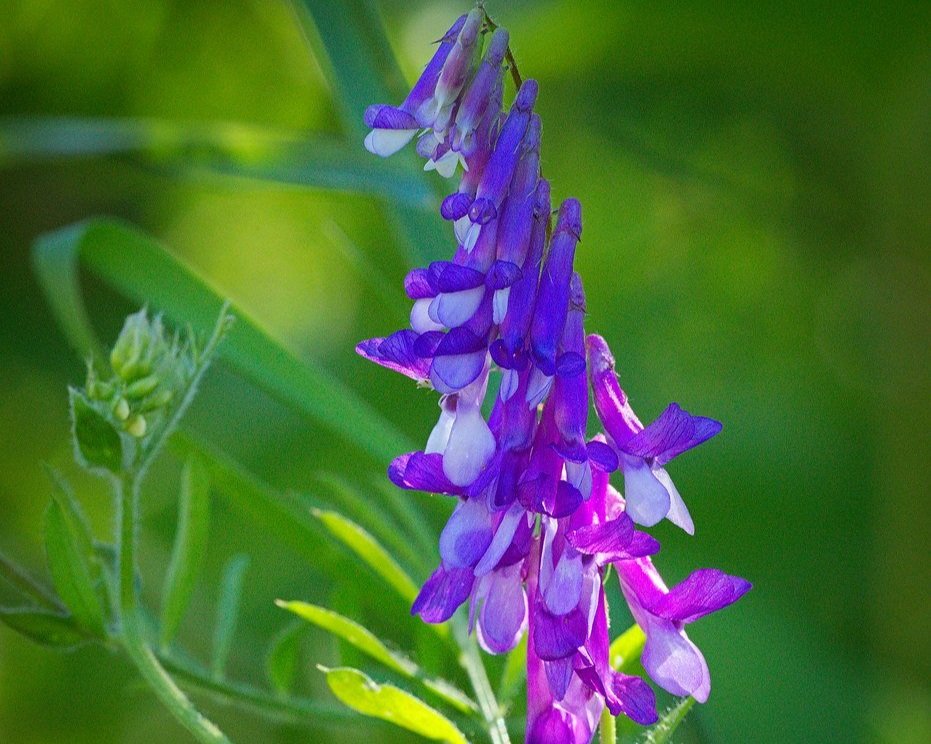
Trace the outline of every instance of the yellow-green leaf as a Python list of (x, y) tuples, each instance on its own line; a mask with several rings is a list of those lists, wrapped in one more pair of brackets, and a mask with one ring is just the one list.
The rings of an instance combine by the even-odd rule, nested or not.
[(609, 658), (612, 667), (619, 671), (629, 672), (634, 664), (638, 663), (646, 641), (646, 636), (640, 627), (634, 624), (612, 642), (609, 652)]

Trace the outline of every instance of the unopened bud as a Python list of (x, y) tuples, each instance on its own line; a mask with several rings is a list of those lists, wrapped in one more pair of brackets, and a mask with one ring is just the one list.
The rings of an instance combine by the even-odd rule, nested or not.
[(121, 397), (118, 400), (113, 407), (113, 412), (117, 419), (121, 421), (125, 421), (129, 417), (130, 411), (129, 405), (126, 399)]
[(147, 424), (146, 419), (142, 416), (137, 414), (127, 421), (126, 430), (131, 436), (138, 438), (145, 436), (147, 429)]
[(154, 375), (149, 376), (139, 379), (131, 383), (126, 389), (125, 393), (128, 398), (135, 399), (140, 399), (152, 393), (159, 384), (160, 380), (158, 376)]

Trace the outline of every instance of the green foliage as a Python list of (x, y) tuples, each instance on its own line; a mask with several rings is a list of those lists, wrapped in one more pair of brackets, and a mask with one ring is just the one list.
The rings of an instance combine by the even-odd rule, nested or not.
[(266, 656), (265, 664), (266, 674), (274, 690), (281, 695), (286, 695), (292, 691), (296, 683), (300, 666), (300, 643), (306, 628), (305, 624), (299, 621), (295, 621), (281, 630), (272, 641)]
[(391, 555), (374, 537), (355, 523), (337, 512), (315, 509), (313, 514), (337, 540), (347, 547), (360, 558), (378, 575), (386, 581), (405, 602), (413, 602), (419, 590), (416, 584)]
[(206, 467), (198, 457), (188, 457), (183, 470), (179, 498), (178, 522), (174, 544), (163, 587), (160, 641), (163, 647), (168, 646), (177, 631), (195, 589), (206, 555), (209, 534), (210, 512), (210, 478)]
[(123, 464), (123, 448), (120, 436), (115, 428), (101, 411), (98, 404), (93, 404), (80, 391), (69, 387), (70, 408), (76, 459), (84, 467), (90, 470), (102, 470), (114, 474), (120, 472)]
[(333, 669), (320, 667), (333, 694), (347, 706), (364, 715), (385, 720), (430, 739), (458, 744), (468, 744), (462, 733), (450, 720), (415, 696), (390, 684), (379, 685), (359, 670), (345, 667)]
[(609, 660), (612, 667), (617, 670), (629, 673), (639, 661), (646, 641), (646, 635), (638, 625), (634, 624), (613, 641), (609, 649)]
[(72, 650), (93, 640), (89, 635), (76, 625), (74, 619), (70, 616), (50, 611), (31, 608), (12, 608), (0, 607), (0, 620), (10, 628), (38, 643), (66, 651)]
[(231, 558), (224, 568), (213, 639), (213, 654), (211, 668), (213, 677), (218, 680), (223, 678), (231, 649), (238, 619), (245, 572), (249, 564), (248, 556), (238, 555)]
[(102, 591), (105, 585), (100, 581), (101, 571), (87, 527), (71, 497), (59, 487), (46, 512), (45, 543), (48, 564), (54, 585), (66, 608), (70, 610), (79, 626), (96, 637), (104, 637), (108, 610), (102, 598)]

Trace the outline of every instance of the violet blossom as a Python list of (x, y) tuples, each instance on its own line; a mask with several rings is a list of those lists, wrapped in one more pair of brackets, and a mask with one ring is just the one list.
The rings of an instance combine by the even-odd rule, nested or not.
[[(657, 720), (655, 694), (645, 681), (610, 668), (608, 611), (603, 582), (608, 567), (615, 566), (630, 611), (647, 636), (642, 662), (651, 679), (668, 692), (707, 700), (711, 680), (704, 658), (685, 633), (684, 626), (739, 599), (751, 587), (748, 581), (710, 569), (700, 569), (669, 591), (650, 561), (660, 543), (634, 526), (651, 526), (666, 518), (693, 534), (692, 518), (664, 468), (671, 459), (717, 434), (722, 425), (672, 404), (646, 428), (632, 410), (615, 374), (615, 361), (603, 337), (585, 334), (585, 294), (573, 261), (582, 236), (581, 206), (576, 199), (563, 200), (553, 226), (549, 185), (540, 172), (541, 121), (532, 110), (539, 92), (535, 80), (523, 81), (507, 114), (502, 108), (504, 63), (509, 41), (507, 32), (487, 24), (479, 7), (452, 25), (407, 98), (400, 106), (376, 105), (365, 111), (368, 150), (387, 157), (419, 135), (417, 149), (430, 168), (450, 177), (463, 165), (459, 188), (443, 200), (440, 216), (452, 222), (456, 247), (450, 260), (411, 270), (403, 284), (412, 304), (409, 328), (359, 343), (357, 353), (439, 392), (440, 413), (421, 450), (398, 456), (387, 471), (397, 487), (453, 497), (457, 503), (439, 539), (439, 563), (411, 607), (425, 622), (442, 623), (468, 603), (469, 626), (486, 652), (508, 653), (527, 632), (527, 742), (589, 743), (604, 708), (645, 725)], [(487, 421), (482, 412), (492, 375), (502, 376)], [(604, 431), (588, 439), (590, 396)], [(623, 473), (625, 496), (609, 484), (612, 472)]]

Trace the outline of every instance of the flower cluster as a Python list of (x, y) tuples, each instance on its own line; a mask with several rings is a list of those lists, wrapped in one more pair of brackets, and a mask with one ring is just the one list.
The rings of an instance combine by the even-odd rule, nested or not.
[[(508, 32), (491, 26), (480, 8), (458, 19), (444, 36), (411, 93), (400, 106), (374, 105), (365, 112), (368, 150), (387, 157), (418, 135), (417, 152), (427, 159), (425, 168), (451, 178), (462, 167), (458, 189), (442, 201), (441, 216), (453, 222), (458, 247), (452, 259), (412, 270), (404, 281), (412, 306), (409, 328), (358, 344), (358, 353), (440, 392), (440, 414), (423, 450), (402, 455), (390, 463), (389, 476), (398, 487), (454, 496), (458, 502), (438, 541), (441, 563), (423, 587), (411, 610), (429, 623), (443, 622), (468, 601), (470, 625), (486, 651), (506, 653), (528, 632), (528, 742), (589, 742), (604, 706), (645, 725), (657, 720), (655, 694), (643, 679), (614, 671), (610, 666), (608, 617), (603, 581), (607, 567), (614, 566), (634, 618), (646, 634), (642, 663), (653, 682), (671, 693), (706, 700), (711, 684), (704, 658), (685, 633), (684, 625), (734, 602), (750, 588), (748, 581), (711, 569), (698, 570), (669, 590), (649, 558), (661, 548), (656, 539), (634, 527), (654, 525), (665, 518), (692, 534), (693, 520), (664, 467), (676, 456), (717, 434), (721, 424), (670, 405), (657, 420), (644, 428), (617, 381), (614, 359), (603, 337), (584, 334), (585, 300), (582, 282), (572, 265), (582, 232), (581, 205), (574, 199), (563, 200), (553, 226), (549, 184), (540, 170), (541, 122), (533, 110), (538, 89), (533, 79), (522, 82), (508, 111), (501, 110)], [(603, 432), (588, 438), (590, 390)], [(482, 411), (493, 372), (501, 378), (486, 420)], [(624, 475), (624, 497), (608, 481), (615, 470)]]

